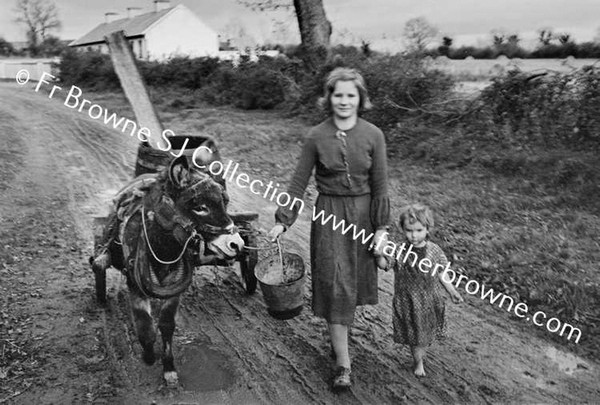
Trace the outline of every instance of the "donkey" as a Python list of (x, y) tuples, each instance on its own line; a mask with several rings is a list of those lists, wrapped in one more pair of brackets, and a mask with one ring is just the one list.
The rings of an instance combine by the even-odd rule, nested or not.
[(190, 168), (186, 157), (176, 158), (161, 174), (147, 174), (138, 177), (118, 193), (104, 236), (105, 245), (96, 251), (96, 258), (90, 260), (95, 274), (104, 272), (111, 265), (123, 271), (126, 276), (137, 335), (143, 350), (142, 358), (146, 364), (153, 365), (156, 359), (154, 348), (156, 333), (151, 311), (150, 298), (163, 298), (158, 319), (158, 326), (162, 339), (162, 354), (163, 376), (168, 386), (177, 386), (178, 377), (174, 364), (172, 348), (172, 340), (175, 327), (175, 317), (181, 294), (190, 285), (194, 266), (218, 260), (233, 260), (244, 247), (244, 243), (226, 210), (228, 198), (223, 186), (216, 182), (210, 175)]

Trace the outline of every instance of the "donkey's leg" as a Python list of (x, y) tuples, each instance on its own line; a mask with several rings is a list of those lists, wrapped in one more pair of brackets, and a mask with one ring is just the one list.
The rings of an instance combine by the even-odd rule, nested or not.
[(168, 385), (172, 386), (178, 384), (178, 376), (175, 369), (172, 348), (172, 341), (175, 328), (175, 317), (179, 303), (179, 295), (165, 300), (161, 308), (158, 325), (161, 333), (163, 345), (163, 353), (162, 358), (164, 378)]
[(143, 353), (142, 357), (145, 363), (152, 365), (155, 361), (154, 344), (156, 340), (156, 332), (151, 313), (151, 305), (149, 299), (141, 297), (132, 291), (130, 294), (131, 299), (131, 303), (137, 335), (140, 343), (143, 349)]

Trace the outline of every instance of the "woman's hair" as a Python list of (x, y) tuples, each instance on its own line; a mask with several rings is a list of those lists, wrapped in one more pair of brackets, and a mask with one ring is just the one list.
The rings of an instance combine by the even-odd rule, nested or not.
[(406, 220), (410, 224), (417, 222), (423, 224), (430, 232), (434, 226), (434, 222), (433, 215), (431, 209), (427, 206), (422, 204), (416, 203), (418, 204), (411, 204), (403, 207), (400, 214), (399, 219), (399, 227), (404, 230), (404, 224)]
[(318, 103), (322, 108), (328, 112), (332, 112), (331, 103), (331, 96), (335, 88), (336, 83), (339, 81), (352, 81), (357, 87), (360, 99), (358, 109), (360, 112), (372, 108), (372, 105), (370, 101), (364, 79), (358, 71), (352, 68), (338, 67), (330, 72), (326, 80), (324, 87), (324, 96), (319, 99)]

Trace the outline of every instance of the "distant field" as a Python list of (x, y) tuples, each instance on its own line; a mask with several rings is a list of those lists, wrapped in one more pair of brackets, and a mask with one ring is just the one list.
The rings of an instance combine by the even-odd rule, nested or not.
[(449, 73), (464, 81), (479, 80), (487, 80), (491, 77), (511, 69), (517, 67), (523, 71), (532, 72), (549, 70), (559, 72), (567, 72), (588, 65), (596, 64), (600, 66), (600, 59), (576, 59), (572, 58), (562, 59), (510, 59), (501, 57), (496, 59), (484, 60), (469, 59), (461, 60), (452, 60), (442, 57), (431, 61), (432, 67)]

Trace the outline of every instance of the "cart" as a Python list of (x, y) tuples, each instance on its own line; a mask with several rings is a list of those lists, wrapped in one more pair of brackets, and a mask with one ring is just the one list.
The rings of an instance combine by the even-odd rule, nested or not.
[[(135, 64), (134, 59), (123, 32), (115, 32), (105, 38), (108, 44), (115, 70), (127, 97), (134, 110), (137, 119), (140, 125), (150, 129), (152, 133), (162, 133), (162, 127), (153, 106), (150, 101), (147, 91)], [(210, 161), (202, 161), (206, 164), (221, 160), (217, 145), (213, 138), (203, 135), (176, 135), (168, 137), (171, 144), (171, 150), (167, 152), (152, 147), (144, 141), (139, 144), (135, 168), (135, 177), (147, 173), (156, 173), (168, 166), (171, 161), (180, 153), (186, 156), (191, 167), (202, 166), (194, 162), (194, 153), (199, 147), (204, 146), (206, 151), (210, 151)], [(238, 228), (246, 247), (234, 260), (239, 262), (245, 290), (249, 294), (253, 294), (257, 286), (257, 281), (254, 270), (259, 257), (256, 248), (258, 231), (255, 225), (259, 217), (258, 213), (246, 212), (240, 213), (228, 213), (234, 223)], [(100, 303), (106, 302), (106, 270), (94, 270), (96, 297)], [(96, 217), (94, 221), (94, 254), (96, 254), (107, 221), (107, 217)], [(225, 188), (225, 180), (220, 177), (215, 177), (206, 172)], [(216, 260), (212, 265), (229, 265), (224, 261)]]

